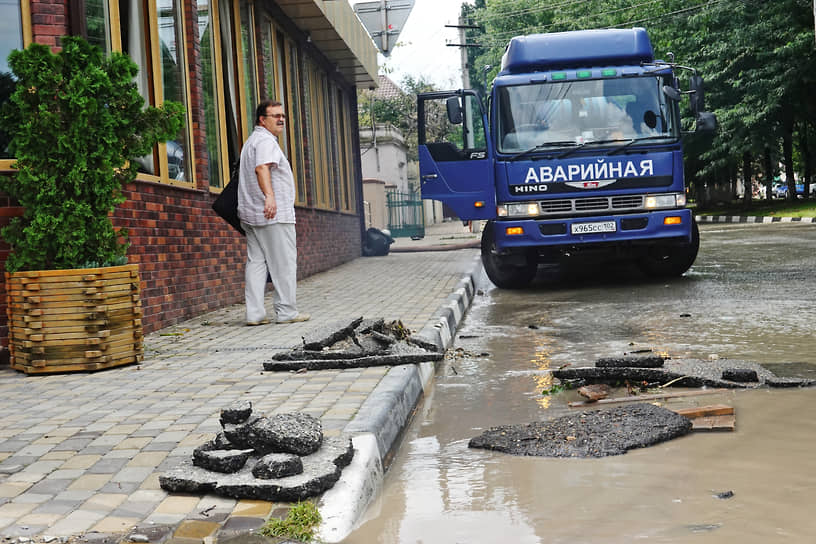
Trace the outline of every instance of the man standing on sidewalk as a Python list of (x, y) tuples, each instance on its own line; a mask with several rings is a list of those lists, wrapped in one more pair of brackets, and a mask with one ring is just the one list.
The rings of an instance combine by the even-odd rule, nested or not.
[(238, 191), (238, 214), (246, 234), (247, 248), (247, 259), (245, 275), (246, 325), (258, 325), (270, 323), (264, 304), (267, 272), (271, 278), (274, 289), (274, 310), (277, 323), (289, 323), (305, 321), (311, 317), (307, 314), (298, 313), (296, 305), (296, 288), (297, 256), (295, 226), (295, 186), (291, 167), (277, 141), (285, 126), (285, 116), (281, 102), (267, 100), (260, 103), (255, 113), (256, 127), (243, 146), (240, 161), (240, 175)]

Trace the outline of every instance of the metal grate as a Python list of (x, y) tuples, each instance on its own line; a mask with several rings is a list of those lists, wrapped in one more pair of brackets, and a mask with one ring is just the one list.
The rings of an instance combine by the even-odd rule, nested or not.
[(602, 197), (586, 197), (571, 199), (560, 199), (539, 201), (540, 209), (542, 215), (561, 215), (574, 212), (579, 213), (594, 213), (598, 212), (628, 210), (628, 211), (643, 210), (643, 195), (622, 195), (624, 196)]
[(544, 214), (548, 214), (563, 213), (572, 211), (572, 200), (568, 199), (560, 199), (556, 200), (540, 201), (541, 212)]
[(643, 207), (643, 196), (639, 195), (634, 195), (630, 196), (620, 196), (612, 197), (611, 202), (612, 209), (639, 209)]
[(600, 211), (610, 209), (609, 197), (590, 197), (586, 198), (575, 199), (574, 203), (576, 211), (580, 212), (583, 211)]

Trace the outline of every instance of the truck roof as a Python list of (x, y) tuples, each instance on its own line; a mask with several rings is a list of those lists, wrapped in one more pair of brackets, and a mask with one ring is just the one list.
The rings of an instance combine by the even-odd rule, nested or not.
[(638, 65), (642, 62), (650, 62), (654, 60), (653, 48), (645, 28), (632, 28), (630, 29), (600, 29), (529, 35), (512, 38), (502, 58), (502, 68), (499, 75), (532, 72), (577, 67), (623, 65)]

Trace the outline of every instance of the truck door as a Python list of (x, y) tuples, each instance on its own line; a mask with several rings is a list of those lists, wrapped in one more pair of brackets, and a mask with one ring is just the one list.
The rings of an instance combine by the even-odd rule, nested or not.
[(422, 199), (438, 200), (448, 205), (462, 220), (495, 218), (496, 206), (494, 181), (493, 152), (487, 125), (487, 120), (478, 95), (473, 90), (461, 90), (417, 94), (418, 118), (418, 147)]

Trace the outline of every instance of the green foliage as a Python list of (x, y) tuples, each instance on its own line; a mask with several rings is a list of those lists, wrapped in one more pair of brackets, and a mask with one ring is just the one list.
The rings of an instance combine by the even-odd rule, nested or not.
[(309, 500), (292, 505), (285, 519), (281, 520), (277, 519), (271, 519), (261, 528), (260, 533), (265, 536), (282, 537), (296, 540), (304, 542), (311, 542), (315, 537), (315, 532), (321, 521), (321, 516), (315, 504)]
[(166, 102), (163, 108), (146, 107), (133, 81), (139, 68), (125, 54), (113, 53), (108, 57), (97, 47), (78, 37), (63, 37), (61, 51), (54, 55), (48, 47), (38, 44), (10, 53), (9, 64), (17, 80), (15, 90), (0, 112), (0, 128), (10, 136), (9, 150), (16, 161), (17, 174), (12, 178), (0, 178), (0, 189), (17, 199), (24, 209), (23, 216), (12, 220), (1, 232), (13, 250), (6, 263), (7, 271), (78, 268), (88, 263), (121, 264), (128, 248), (125, 230), (115, 231), (110, 216), (116, 206), (124, 201), (120, 187), (136, 178), (137, 168), (136, 159), (151, 152), (156, 143), (174, 137), (183, 125), (184, 112), (181, 103)]
[[(377, 124), (388, 123), (401, 130), (407, 144), (409, 159), (417, 160), (417, 121), (416, 94), (436, 90), (433, 85), (422, 77), (416, 78), (408, 76), (401, 83), (400, 87), (404, 92), (395, 97), (383, 98), (379, 96), (374, 91), (362, 90), (358, 92), (358, 120), (360, 128), (371, 128), (372, 122)], [(428, 127), (433, 131), (435, 125)]]

